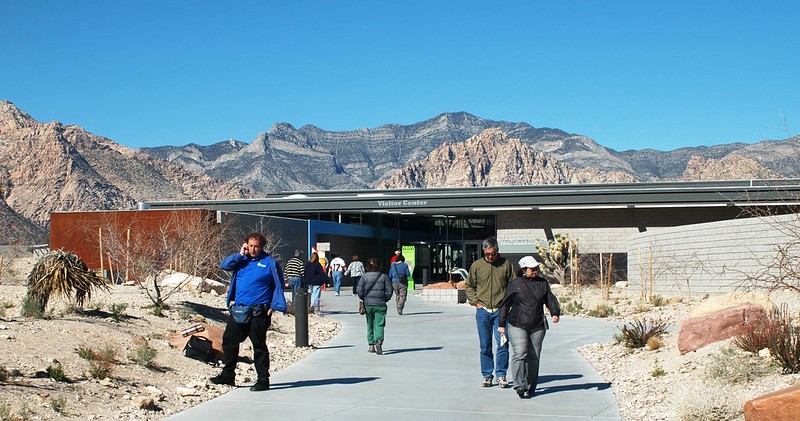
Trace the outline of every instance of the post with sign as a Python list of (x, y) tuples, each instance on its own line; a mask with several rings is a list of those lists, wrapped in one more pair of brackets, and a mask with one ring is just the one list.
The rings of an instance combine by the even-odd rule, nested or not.
[[(411, 274), (413, 274), (415, 265), (416, 255), (416, 247), (413, 245), (403, 245), (401, 251), (405, 259), (405, 263), (409, 266), (409, 270)], [(415, 289), (415, 284), (413, 275), (408, 277), (408, 288), (411, 292)]]

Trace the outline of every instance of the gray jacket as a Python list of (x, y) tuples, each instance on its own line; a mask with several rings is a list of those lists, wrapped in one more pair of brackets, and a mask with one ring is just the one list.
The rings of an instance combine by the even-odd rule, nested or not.
[(361, 300), (363, 300), (365, 305), (374, 306), (386, 306), (386, 303), (391, 299), (393, 292), (392, 284), (388, 276), (380, 272), (367, 272), (362, 277), (357, 286), (357, 294)]

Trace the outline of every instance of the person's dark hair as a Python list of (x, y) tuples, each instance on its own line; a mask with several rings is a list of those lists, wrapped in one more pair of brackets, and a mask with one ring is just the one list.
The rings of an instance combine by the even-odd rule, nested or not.
[(367, 269), (366, 272), (380, 272), (381, 268), (381, 266), (380, 262), (377, 258), (373, 257), (372, 257), (368, 259)]
[(405, 260), (404, 256), (402, 254), (398, 254), (395, 260), (397, 262), (404, 262)]
[(257, 232), (254, 232), (247, 235), (245, 242), (249, 242), (252, 239), (256, 239), (259, 241), (260, 245), (262, 248), (266, 245), (266, 241), (265, 237), (261, 234)]
[(360, 259), (361, 258), (357, 255), (353, 255), (352, 257), (352, 261), (359, 261)]
[(310, 255), (309, 262), (318, 262), (319, 260), (318, 254), (315, 252), (314, 252)]
[(299, 249), (296, 249), (294, 253), (294, 257), (299, 257), (303, 254), (303, 250)]
[(498, 250), (499, 250), (498, 243), (496, 237), (489, 237), (482, 241), (482, 249), (494, 248)]

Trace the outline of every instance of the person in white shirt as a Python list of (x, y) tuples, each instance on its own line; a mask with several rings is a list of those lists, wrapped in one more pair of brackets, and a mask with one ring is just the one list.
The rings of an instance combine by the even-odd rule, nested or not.
[(328, 269), (328, 276), (332, 278), (334, 286), (336, 296), (340, 296), (340, 292), (342, 280), (346, 266), (345, 261), (337, 254), (333, 254), (333, 258), (330, 262)]
[(350, 276), (353, 281), (353, 295), (357, 295), (357, 286), (359, 281), (361, 277), (365, 272), (365, 270), (362, 262), (360, 262), (360, 257), (357, 255), (353, 255), (351, 263), (347, 267), (345, 274)]

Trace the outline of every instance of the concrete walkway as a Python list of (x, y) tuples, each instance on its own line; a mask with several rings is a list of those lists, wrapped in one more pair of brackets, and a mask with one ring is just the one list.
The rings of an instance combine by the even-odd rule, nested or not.
[(363, 317), (357, 313), (357, 297), (344, 294), (336, 297), (331, 291), (323, 293), (323, 313), (342, 322), (342, 331), (328, 343), (301, 361), (271, 376), (272, 389), (264, 392), (250, 392), (248, 387), (242, 387), (169, 418), (170, 420), (215, 421), (222, 419), (243, 420), (283, 419), (288, 420), (362, 420), (378, 418), (384, 420), (531, 420), (620, 420), (618, 406), (610, 387), (574, 349), (581, 344), (609, 341), (617, 330), (614, 324), (602, 320), (565, 318), (549, 330), (544, 342), (539, 385), (535, 397), (521, 400), (512, 389), (482, 388), (479, 367), (477, 335), (473, 308), (464, 304), (424, 304), (419, 290), (410, 295), (403, 316), (397, 315), (390, 302), (384, 351), (382, 356), (367, 352), (366, 329)]

